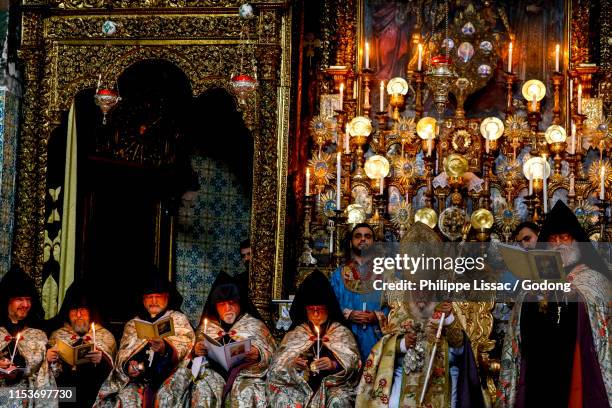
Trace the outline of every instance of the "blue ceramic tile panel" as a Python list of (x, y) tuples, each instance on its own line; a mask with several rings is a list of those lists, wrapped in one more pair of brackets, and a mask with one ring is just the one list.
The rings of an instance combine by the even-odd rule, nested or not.
[(177, 286), (184, 298), (183, 309), (194, 326), (198, 324), (204, 304), (212, 284), (219, 271), (225, 271), (235, 275), (243, 270), (238, 251), (240, 242), (249, 236), (250, 218), (250, 197), (246, 201), (242, 185), (238, 179), (224, 162), (198, 156), (192, 158), (192, 166), (198, 175), (200, 188), (194, 199), (190, 202), (183, 200), (179, 211), (177, 231), (176, 267), (177, 271)]

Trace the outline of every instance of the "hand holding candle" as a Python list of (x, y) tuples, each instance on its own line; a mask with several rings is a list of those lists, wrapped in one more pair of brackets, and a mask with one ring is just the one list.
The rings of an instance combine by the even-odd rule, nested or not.
[(93, 351), (95, 351), (97, 350), (96, 345), (96, 337), (95, 322), (94, 324), (92, 321), (91, 326), (93, 341)]
[(317, 341), (316, 356), (317, 361), (320, 357), (320, 351), (321, 347), (320, 338), (320, 331), (318, 326), (315, 326), (315, 330), (317, 334)]

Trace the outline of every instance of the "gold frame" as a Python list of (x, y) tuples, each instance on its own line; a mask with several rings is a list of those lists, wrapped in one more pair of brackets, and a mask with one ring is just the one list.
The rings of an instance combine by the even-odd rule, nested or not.
[(254, 3), (258, 11), (256, 18), (244, 21), (236, 15), (240, 0), (159, 0), (152, 2), (121, 0), (113, 3), (112, 19), (119, 27), (113, 37), (105, 37), (101, 31), (102, 23), (110, 17), (104, 0), (69, 0), (52, 2), (24, 0), (23, 4), (22, 41), (18, 54), (24, 65), (23, 119), (20, 134), (17, 195), (13, 259), (35, 279), (38, 287), (42, 287), (42, 280), (47, 164), (47, 144), (53, 129), (59, 125), (62, 113), (68, 110), (74, 96), (81, 90), (95, 87), (100, 71), (105, 80), (113, 81), (128, 67), (136, 62), (148, 59), (165, 59), (180, 68), (189, 79), (194, 97), (216, 86), (230, 91), (229, 75), (238, 57), (239, 44), (245, 42), (239, 37), (243, 24), (249, 24), (251, 34), (260, 26), (257, 38), (251, 39), (258, 61), (259, 89), (241, 106), (236, 103), (254, 137), (253, 179), (251, 229), (253, 256), (250, 290), (253, 301), (267, 319), (270, 315), (272, 298), (281, 298), (283, 286), (282, 282), (286, 202), (290, 90), (291, 14), (285, 0), (272, 0)]

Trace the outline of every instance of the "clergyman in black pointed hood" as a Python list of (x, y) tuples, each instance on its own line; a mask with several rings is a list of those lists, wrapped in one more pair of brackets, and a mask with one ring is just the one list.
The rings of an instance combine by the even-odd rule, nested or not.
[[(275, 342), (265, 324), (250, 313), (248, 300), (242, 296), (239, 285), (234, 278), (224, 272), (220, 272), (214, 282), (205, 305), (200, 324), (196, 331), (197, 338), (193, 353), (197, 357), (207, 357), (209, 366), (200, 370), (207, 370), (205, 377), (197, 378), (192, 387), (191, 406), (201, 406), (212, 400), (225, 401), (230, 400), (229, 406), (241, 405), (246, 401), (265, 401), (265, 378), (270, 360), (275, 348)], [(209, 339), (224, 345), (246, 341), (250, 341), (250, 350), (237, 346), (236, 352), (240, 357), (225, 369), (222, 362), (209, 351)]]
[(610, 320), (609, 304), (611, 293), (609, 268), (597, 252), (572, 211), (561, 200), (557, 202), (546, 219), (539, 237), (540, 245), (545, 249), (560, 251), (563, 265), (567, 274), (566, 282), (571, 282), (571, 292), (548, 292), (545, 301), (540, 300), (543, 292), (525, 291), (519, 297), (515, 306), (503, 347), (501, 377), (503, 406), (520, 408), (538, 406), (562, 407), (575, 406), (602, 408), (612, 406), (612, 356), (610, 352), (611, 332), (605, 327)]
[(360, 356), (358, 345), (351, 331), (344, 325), (345, 321), (332, 288), (326, 276), (316, 269), (306, 277), (298, 289), (290, 310), (292, 328), (285, 336), (271, 366), (268, 383), (268, 396), (270, 405), (277, 407), (293, 406), (316, 407), (325, 406), (350, 407), (354, 406), (354, 390), (357, 384)]

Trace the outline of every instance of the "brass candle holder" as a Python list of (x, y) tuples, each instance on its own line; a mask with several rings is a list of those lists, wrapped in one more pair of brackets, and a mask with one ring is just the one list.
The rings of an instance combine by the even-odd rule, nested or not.
[(514, 112), (513, 99), (513, 85), (516, 80), (516, 74), (507, 72), (505, 74), (506, 92), (507, 96), (506, 101), (506, 116), (510, 115)]
[(561, 118), (561, 105), (560, 101), (561, 87), (563, 83), (564, 75), (558, 72), (554, 72), (552, 76), (553, 84), (554, 99), (553, 114), (552, 124), (556, 124), (558, 125), (562, 123)]
[(422, 95), (423, 91), (422, 87), (424, 80), (424, 75), (423, 71), (416, 71), (413, 73), (415, 81), (415, 120), (419, 121), (418, 120), (423, 117), (423, 110), (424, 112), (423, 103), (423, 99)]

